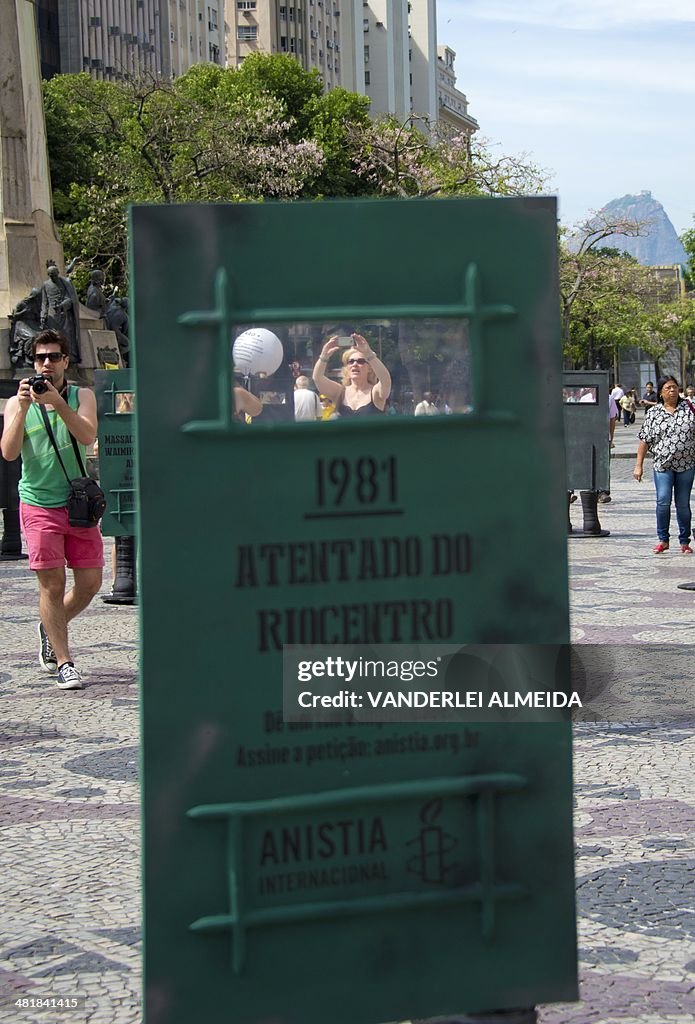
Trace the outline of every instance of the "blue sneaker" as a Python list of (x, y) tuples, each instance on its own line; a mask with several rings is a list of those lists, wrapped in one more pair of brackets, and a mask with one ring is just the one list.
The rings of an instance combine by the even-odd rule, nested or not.
[(83, 682), (80, 674), (72, 662), (65, 662), (58, 671), (56, 683), (57, 687), (65, 690), (72, 689), (83, 689)]

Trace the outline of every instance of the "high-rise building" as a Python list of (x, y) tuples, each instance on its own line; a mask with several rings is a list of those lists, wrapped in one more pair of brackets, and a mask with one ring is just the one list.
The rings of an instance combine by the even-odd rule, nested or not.
[(327, 91), (338, 86), (370, 97), (372, 115), (393, 114), (404, 120), (412, 114), (423, 119), (423, 127), (441, 121), (458, 131), (473, 133), (478, 123), (468, 115), (466, 96), (455, 88), (454, 51), (437, 45), (436, 0), (197, 0), (35, 0), (44, 78), (56, 73), (86, 72), (99, 79), (115, 80), (142, 75), (177, 77), (195, 63), (209, 62), (236, 67), (251, 53), (292, 54), (305, 69), (317, 68)]
[(442, 116), (459, 130), (471, 133), (477, 129), (477, 122), (467, 114), (467, 99), (456, 89), (453, 68), (454, 52), (446, 48), (450, 62), (441, 70), (438, 55), (436, 24), (436, 0), (290, 0), (227, 0), (226, 21), (226, 44), (227, 64), (237, 66), (251, 53), (292, 53), (305, 69), (318, 68), (327, 90), (339, 85), (368, 96), (371, 101), (371, 112), (376, 115), (390, 113), (405, 119), (412, 114), (422, 117), (425, 123), (433, 124)]
[(37, 0), (37, 16), (43, 76), (50, 77), (56, 73), (76, 73), (84, 71), (99, 79), (114, 80), (145, 75), (177, 77), (195, 63), (210, 62), (224, 65), (224, 0), (109, 0)]
[(437, 62), (439, 123), (454, 131), (470, 135), (477, 131), (479, 126), (477, 121), (468, 114), (468, 101), (466, 95), (456, 88), (456, 78), (454, 67), (456, 53), (449, 46), (439, 46), (437, 50), (438, 54)]
[(226, 19), (227, 34), (226, 39), (227, 63), (235, 68), (251, 53), (288, 53), (293, 55), (305, 69), (316, 68), (320, 71), (326, 91), (339, 85), (358, 92), (360, 62), (355, 63), (354, 54), (357, 43), (361, 37), (357, 30), (354, 0), (265, 0), (227, 0)]

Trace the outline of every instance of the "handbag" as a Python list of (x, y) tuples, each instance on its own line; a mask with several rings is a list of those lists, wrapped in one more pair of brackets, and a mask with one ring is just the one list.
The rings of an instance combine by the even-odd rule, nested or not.
[(104, 493), (98, 484), (87, 475), (75, 437), (70, 433), (71, 440), (78, 464), (83, 476), (70, 480), (59, 452), (46, 410), (43, 405), (39, 405), (45, 427), (62, 469), (70, 488), (67, 505), (69, 525), (75, 527), (88, 528), (97, 526), (106, 508), (106, 501)]

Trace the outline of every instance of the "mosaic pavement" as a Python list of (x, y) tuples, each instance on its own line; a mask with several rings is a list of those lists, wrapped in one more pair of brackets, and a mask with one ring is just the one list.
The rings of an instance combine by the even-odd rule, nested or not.
[[(137, 777), (136, 610), (96, 602), (73, 625), (74, 653), (89, 682), (85, 691), (58, 692), (36, 666), (36, 586), (23, 562), (0, 563), (0, 974), (0, 1022), (123, 1024), (139, 1021), (139, 818)], [(573, 637), (582, 644), (626, 644), (623, 681), (632, 677), (631, 655), (643, 644), (659, 645), (650, 662), (653, 672), (670, 680), (674, 661), (680, 659), (679, 683), (684, 699), (679, 719), (652, 721), (639, 717), (639, 699), (623, 722), (579, 724), (575, 734), (577, 885), (582, 1003), (542, 1007), (540, 1024), (690, 1024), (695, 1017), (695, 759), (693, 684), (686, 666), (695, 664), (687, 645), (695, 643), (695, 594), (677, 590), (675, 584), (695, 579), (695, 556), (653, 556), (653, 486), (631, 482), (631, 461), (616, 458), (613, 464), (613, 503), (600, 507), (602, 522), (611, 537), (570, 541)], [(15, 1007), (15, 999), (81, 997), (80, 1006), (68, 1012)], [(571, 518), (577, 526), (582, 513), (574, 505)]]

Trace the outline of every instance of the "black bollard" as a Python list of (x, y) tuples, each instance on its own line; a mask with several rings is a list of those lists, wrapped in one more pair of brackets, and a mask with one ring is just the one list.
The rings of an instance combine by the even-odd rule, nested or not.
[(111, 595), (102, 598), (103, 602), (109, 604), (132, 605), (136, 603), (137, 596), (136, 587), (136, 561), (135, 538), (131, 536), (115, 537), (116, 565), (115, 575)]
[(26, 559), (28, 556), (22, 552), (22, 546), (19, 519), (19, 514), (18, 510), (3, 509), (3, 516), (4, 527), (2, 541), (0, 544), (0, 561), (5, 561)]
[(461, 1015), (457, 1014), (444, 1017), (429, 1018), (425, 1021), (414, 1021), (413, 1024), (537, 1024), (537, 1014), (535, 1009), (520, 1009), (493, 1011)]
[(570, 536), (574, 538), (601, 537), (610, 536), (610, 531), (602, 530), (598, 515), (598, 492), (594, 490), (581, 490), (580, 494), (583, 516), (583, 524), (581, 530), (572, 529)]

